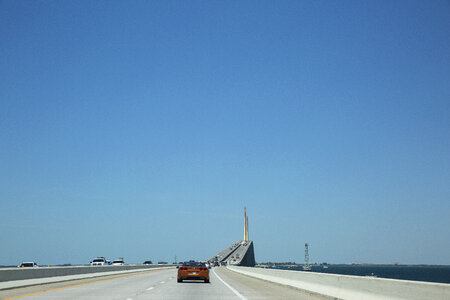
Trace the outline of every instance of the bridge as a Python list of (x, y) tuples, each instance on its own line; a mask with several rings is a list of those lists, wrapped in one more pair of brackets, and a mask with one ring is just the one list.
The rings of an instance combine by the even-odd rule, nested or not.
[[(275, 284), (268, 283), (255, 278), (240, 274), (223, 267), (212, 268), (210, 272), (210, 283), (206, 284), (199, 281), (189, 281), (177, 284), (175, 266), (161, 269), (151, 269), (140, 272), (119, 274), (57, 282), (51, 282), (50, 280), (46, 283), (9, 289), (0, 289), (0, 299), (96, 299), (102, 299), (106, 300), (115, 299), (131, 300), (154, 299), (242, 299), (323, 299), (319, 297), (312, 297), (307, 293)], [(108, 267), (94, 267), (97, 268), (108, 269)]]
[(248, 229), (248, 218), (244, 211), (244, 239), (236, 242), (207, 259), (213, 266), (210, 270), (210, 284), (202, 281), (189, 281), (178, 284), (176, 265), (135, 265), (113, 266), (81, 266), (32, 268), (26, 269), (12, 268), (0, 269), (0, 299), (9, 300), (22, 298), (31, 299), (117, 299), (122, 300), (163, 299), (284, 299), (366, 299), (370, 300), (387, 299), (450, 299), (450, 284), (419, 282), (368, 277), (352, 276), (259, 268), (255, 267), (255, 258), (253, 241), (249, 240)]
[(244, 239), (233, 244), (221, 251), (219, 253), (208, 259), (208, 261), (218, 265), (230, 265), (241, 266), (254, 267), (256, 263), (255, 264), (255, 259), (253, 241), (249, 241), (249, 226), (248, 217), (246, 213), (246, 209), (244, 206)]
[(253, 241), (248, 241), (244, 240), (235, 243), (231, 245), (214, 256), (208, 259), (209, 262), (217, 263), (219, 265), (230, 265), (243, 266), (254, 267), (256, 263), (255, 262), (254, 250)]

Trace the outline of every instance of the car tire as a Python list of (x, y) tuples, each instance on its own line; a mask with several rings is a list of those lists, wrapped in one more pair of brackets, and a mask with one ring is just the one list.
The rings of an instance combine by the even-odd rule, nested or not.
[(177, 279), (177, 282), (180, 283), (184, 280), (181, 279)]
[(205, 279), (204, 282), (206, 283), (210, 283), (210, 280), (209, 279)]

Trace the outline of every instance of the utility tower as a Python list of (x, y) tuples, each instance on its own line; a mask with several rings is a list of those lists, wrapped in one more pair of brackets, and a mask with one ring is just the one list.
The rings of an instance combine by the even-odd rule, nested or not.
[(308, 243), (305, 243), (305, 264), (308, 265), (309, 265), (309, 254)]
[(306, 271), (311, 271), (311, 267), (309, 263), (309, 254), (308, 243), (305, 243), (305, 263), (303, 267), (303, 270)]

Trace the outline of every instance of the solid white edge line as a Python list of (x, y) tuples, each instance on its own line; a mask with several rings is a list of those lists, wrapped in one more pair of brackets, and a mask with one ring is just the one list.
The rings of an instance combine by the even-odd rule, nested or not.
[(232, 287), (216, 274), (215, 269), (213, 269), (213, 272), (218, 279), (223, 283), (235, 294), (241, 299), (243, 300), (247, 300), (247, 298), (242, 295), (236, 290)]

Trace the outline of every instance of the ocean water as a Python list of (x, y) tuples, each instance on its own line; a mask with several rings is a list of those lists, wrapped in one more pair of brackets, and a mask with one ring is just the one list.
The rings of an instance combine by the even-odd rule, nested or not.
[[(312, 266), (311, 272), (315, 272), (336, 274), (360, 276), (375, 276), (381, 278), (385, 278), (420, 281), (444, 283), (450, 283), (450, 266), (440, 266), (418, 265), (329, 265), (325, 269), (321, 266)], [(302, 270), (301, 266), (293, 267), (274, 266), (273, 268), (289, 270)]]

